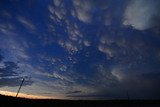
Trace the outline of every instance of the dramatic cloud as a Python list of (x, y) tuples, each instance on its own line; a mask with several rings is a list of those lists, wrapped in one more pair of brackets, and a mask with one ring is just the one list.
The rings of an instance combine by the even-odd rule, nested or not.
[[(0, 90), (9, 89), (11, 87), (16, 89), (23, 77), (26, 77), (26, 83), (23, 88), (25, 93), (43, 95), (54, 97), (57, 96), (61, 96), (61, 98), (76, 99), (116, 99), (127, 98), (126, 92), (128, 92), (132, 99), (145, 98), (159, 98), (160, 88), (159, 80), (160, 68), (160, 37), (155, 33), (145, 29), (159, 28), (159, 1), (143, 0), (65, 0), (53, 0), (44, 2), (38, 1), (31, 2), (25, 1), (16, 2), (17, 7), (12, 6), (10, 3), (6, 4), (0, 3), (0, 49), (2, 54), (0, 54)], [(135, 29), (128, 28), (123, 26), (131, 26)]]
[(155, 27), (159, 27), (160, 25), (160, 15), (159, 10), (160, 12), (159, 4), (160, 6), (160, 1), (158, 0), (131, 0), (127, 6), (125, 11), (124, 20), (123, 24), (126, 25), (130, 25), (134, 28), (140, 30), (144, 30)]

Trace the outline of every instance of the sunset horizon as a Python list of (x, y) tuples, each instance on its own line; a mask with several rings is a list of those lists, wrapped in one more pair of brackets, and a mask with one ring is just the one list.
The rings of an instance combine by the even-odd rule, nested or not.
[[(23, 93), (19, 93), (17, 97), (17, 98), (21, 98), (34, 99), (61, 99), (59, 98), (49, 97), (45, 96), (33, 95)], [(14, 97), (16, 98), (16, 96), (17, 92), (3, 91), (0, 90), (0, 95), (2, 95)]]

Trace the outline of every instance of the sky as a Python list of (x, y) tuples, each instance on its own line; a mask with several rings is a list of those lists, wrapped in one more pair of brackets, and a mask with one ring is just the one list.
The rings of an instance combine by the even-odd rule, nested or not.
[(160, 12), (160, 0), (0, 0), (0, 94), (13, 95), (17, 92), (23, 78), (26, 78), (20, 92), (21, 94), (27, 95), (42, 96), (39, 98), (70, 99), (94, 99), (98, 100), (123, 99), (150, 99), (160, 99)]

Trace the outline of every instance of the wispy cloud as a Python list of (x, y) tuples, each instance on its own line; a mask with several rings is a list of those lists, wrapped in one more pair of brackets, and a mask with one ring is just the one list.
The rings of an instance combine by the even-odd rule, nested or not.
[(8, 22), (4, 23), (1, 23), (0, 26), (0, 32), (7, 36), (15, 36), (16, 35), (15, 28), (16, 30), (16, 26), (15, 26), (10, 22), (6, 23)]
[(22, 16), (18, 16), (17, 19), (23, 26), (32, 31), (32, 32), (36, 30), (36, 28), (34, 24), (28, 19)]
[(86, 47), (87, 47), (91, 46), (91, 42), (87, 40), (84, 40), (83, 42)]
[(2, 42), (0, 47), (2, 50), (2, 51), (6, 52), (6, 58), (8, 55), (11, 59), (7, 59), (10, 60), (12, 59), (13, 61), (22, 61), (22, 58), (24, 60), (28, 60), (29, 58), (30, 57), (26, 54), (25, 49), (25, 48), (14, 40), (15, 39), (4, 38)]
[(12, 17), (11, 13), (9, 13), (9, 12), (5, 10), (1, 10), (0, 12), (0, 16), (4, 18), (11, 19)]

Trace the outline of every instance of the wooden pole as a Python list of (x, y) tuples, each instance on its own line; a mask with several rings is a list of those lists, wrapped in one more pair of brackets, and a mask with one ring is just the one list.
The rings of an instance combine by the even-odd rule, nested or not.
[(21, 83), (17, 93), (16, 96), (17, 97), (23, 84), (25, 79), (23, 78), (22, 82)]

